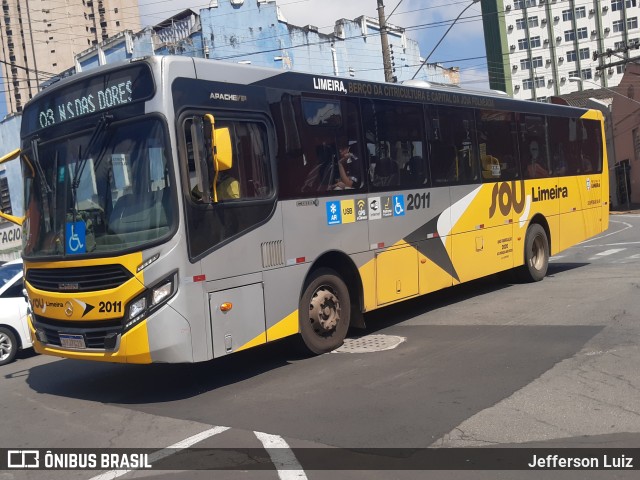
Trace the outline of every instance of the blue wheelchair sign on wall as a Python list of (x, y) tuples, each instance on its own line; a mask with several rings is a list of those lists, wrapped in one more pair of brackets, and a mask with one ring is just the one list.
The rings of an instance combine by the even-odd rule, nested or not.
[(66, 222), (66, 234), (65, 238), (66, 252), (68, 254), (78, 254), (86, 252), (86, 224), (82, 221), (77, 222)]

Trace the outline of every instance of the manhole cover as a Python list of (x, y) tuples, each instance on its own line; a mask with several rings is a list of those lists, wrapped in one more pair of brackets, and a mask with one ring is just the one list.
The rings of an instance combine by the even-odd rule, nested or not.
[(369, 353), (383, 351), (393, 349), (405, 341), (407, 341), (405, 337), (390, 335), (374, 334), (356, 338), (347, 338), (342, 346), (332, 352), (333, 353)]

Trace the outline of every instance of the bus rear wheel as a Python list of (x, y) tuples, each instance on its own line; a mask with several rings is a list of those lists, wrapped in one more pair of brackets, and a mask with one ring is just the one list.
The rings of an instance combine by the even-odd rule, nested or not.
[(529, 226), (525, 239), (525, 244), (524, 257), (525, 263), (520, 269), (520, 276), (523, 281), (530, 282), (534, 282), (542, 280), (546, 276), (549, 260), (549, 251), (550, 251), (548, 238), (546, 232), (542, 226), (538, 224), (533, 224)]
[(314, 354), (321, 354), (334, 350), (342, 345), (346, 336), (349, 326), (351, 305), (348, 288), (336, 272), (330, 269), (323, 268), (317, 270), (309, 277), (303, 294), (300, 300), (299, 310), (300, 333), (304, 351)]

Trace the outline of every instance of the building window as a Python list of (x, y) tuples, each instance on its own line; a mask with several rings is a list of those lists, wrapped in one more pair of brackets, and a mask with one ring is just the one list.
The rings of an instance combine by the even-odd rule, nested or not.
[(536, 101), (542, 103), (548, 103), (548, 98), (546, 97), (547, 96), (537, 97)]
[(611, 0), (611, 10), (614, 11), (620, 11), (623, 9), (622, 4), (623, 4), (623, 0)]
[(579, 78), (579, 73), (576, 69), (576, 71), (570, 71), (569, 73), (569, 77)]
[(587, 46), (587, 48), (581, 48), (579, 51), (579, 55), (581, 60), (588, 60), (590, 57), (590, 50)]
[(577, 30), (577, 40), (589, 38), (588, 37), (588, 32), (587, 27), (583, 27), (578, 29)]
[(525, 39), (519, 39), (518, 42), (518, 49), (521, 50), (526, 50), (528, 47), (528, 39), (524, 38)]
[(640, 160), (640, 130), (639, 128), (635, 128), (632, 132), (632, 138), (634, 149), (634, 157), (636, 161)]
[(564, 10), (562, 11), (563, 21), (571, 21), (573, 18), (573, 14), (572, 10)]
[(638, 17), (627, 18), (627, 29), (629, 30), (638, 28)]
[(525, 6), (528, 7), (535, 7), (537, 3), (537, 1), (535, 0), (525, 0)]
[(531, 37), (530, 40), (530, 47), (533, 48), (540, 47), (541, 45), (540, 35), (535, 37)]
[(522, 83), (523, 87), (523, 90), (531, 90), (533, 87), (533, 80), (529, 78), (530, 79), (523, 79)]
[(619, 74), (623, 74), (625, 70), (624, 65), (617, 65), (616, 68), (616, 73)]
[(589, 67), (589, 69), (582, 69), (581, 72), (581, 78), (584, 79), (591, 79), (592, 77), (592, 71)]
[(626, 42), (624, 41), (619, 41), (614, 43), (614, 49), (619, 50), (626, 47)]
[(623, 20), (615, 20), (617, 21), (613, 21), (613, 32), (623, 32), (624, 30), (624, 25)]
[(569, 62), (574, 62), (577, 60), (577, 56), (575, 51), (571, 50), (573, 51), (567, 51), (566, 54), (566, 60)]
[(564, 32), (564, 37), (565, 41), (571, 41), (575, 40), (575, 31), (573, 30), (569, 30)]
[(536, 87), (540, 88), (545, 86), (545, 77), (543, 76), (537, 76), (539, 77), (535, 77), (534, 82)]
[(516, 10), (523, 9), (524, 7), (524, 0), (514, 0), (514, 9)]
[(525, 19), (516, 19), (516, 29), (518, 30), (522, 30), (526, 28), (526, 24)]
[(520, 66), (521, 70), (531, 69), (531, 62), (530, 58), (520, 59)]
[(538, 17), (536, 16), (531, 16), (533, 17), (528, 17), (528, 24), (529, 28), (537, 27), (539, 26)]
[(575, 17), (576, 19), (585, 18), (586, 16), (586, 9), (583, 5), (583, 7), (579, 7), (575, 9)]
[(539, 57), (533, 57), (531, 63), (533, 68), (539, 68), (543, 66), (543, 61), (541, 56), (537, 56)]
[(626, 0), (626, 6), (627, 8), (636, 7), (637, 5), (637, 0)]

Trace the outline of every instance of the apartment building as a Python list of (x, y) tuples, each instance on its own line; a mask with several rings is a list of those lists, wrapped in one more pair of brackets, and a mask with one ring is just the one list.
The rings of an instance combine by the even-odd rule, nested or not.
[(507, 92), (515, 98), (545, 101), (550, 97), (585, 89), (608, 88), (618, 85), (623, 75), (626, 63), (640, 60), (640, 10), (637, 0), (482, 0), (483, 17), (490, 84), (491, 88)]
[(140, 30), (140, 21), (137, 3), (125, 0), (1, 0), (2, 12), (0, 19), (0, 58), (8, 113), (20, 112), (27, 101), (37, 93), (41, 84), (56, 74), (74, 66), (75, 56), (89, 47), (96, 45), (119, 32), (127, 29)]

